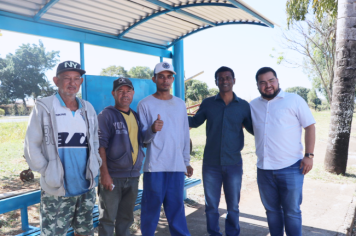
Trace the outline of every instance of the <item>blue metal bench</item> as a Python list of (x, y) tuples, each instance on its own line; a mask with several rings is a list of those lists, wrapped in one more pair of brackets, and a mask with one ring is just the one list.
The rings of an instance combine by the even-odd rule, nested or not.
[[(37, 227), (30, 226), (28, 222), (28, 213), (27, 208), (32, 205), (40, 203), (41, 191), (37, 190), (32, 192), (0, 200), (0, 214), (6, 213), (14, 210), (21, 209), (21, 216), (22, 230), (26, 231), (16, 236), (29, 236), (40, 235), (40, 229)], [(187, 195), (186, 190), (201, 183), (201, 179), (187, 178), (185, 179), (184, 196), (185, 200)], [(93, 211), (93, 219), (94, 227), (97, 227), (99, 222), (99, 216), (98, 207), (99, 206), (95, 205)], [(142, 194), (143, 190), (140, 189), (135, 203), (135, 211), (141, 208), (141, 204)], [(71, 227), (68, 231), (67, 236), (75, 236), (72, 228)]]

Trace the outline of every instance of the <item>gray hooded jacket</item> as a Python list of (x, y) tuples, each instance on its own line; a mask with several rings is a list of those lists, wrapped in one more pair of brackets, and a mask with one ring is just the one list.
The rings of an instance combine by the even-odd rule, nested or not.
[[(53, 104), (54, 94), (52, 96), (37, 100), (36, 104), (30, 116), (25, 139), (24, 150), (26, 160), (32, 170), (40, 173), (41, 175), (40, 181), (41, 187), (44, 191), (52, 195), (59, 196), (65, 196), (64, 181), (64, 173), (63, 166), (60, 159), (58, 151), (58, 134)], [(99, 147), (98, 134), (98, 125), (96, 113), (93, 107), (89, 102), (79, 99), (82, 106), (81, 110), (84, 115), (84, 119), (87, 127), (88, 147), (88, 151), (89, 155), (86, 170), (86, 179), (90, 181), (90, 190), (96, 186), (95, 178), (98, 174), (102, 161), (98, 151)]]

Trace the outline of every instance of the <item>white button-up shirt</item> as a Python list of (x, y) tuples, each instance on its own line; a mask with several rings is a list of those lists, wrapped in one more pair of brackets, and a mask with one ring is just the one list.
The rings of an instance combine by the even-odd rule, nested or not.
[(259, 97), (250, 102), (252, 119), (255, 138), (256, 154), (258, 158), (257, 163), (257, 167), (261, 169), (272, 170), (282, 169), (291, 165), (303, 158), (303, 147), (301, 139), (302, 131), (302, 127), (305, 128), (315, 123), (315, 121), (307, 104), (303, 98), (296, 94), (284, 92), (282, 89), (276, 97), (269, 101)]

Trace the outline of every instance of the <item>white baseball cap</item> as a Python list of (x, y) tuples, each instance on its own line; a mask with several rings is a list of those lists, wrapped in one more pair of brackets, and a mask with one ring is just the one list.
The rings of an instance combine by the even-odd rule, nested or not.
[(162, 63), (158, 63), (155, 67), (154, 72), (154, 74), (157, 74), (163, 71), (169, 71), (173, 73), (173, 74), (177, 74), (176, 73), (173, 69), (173, 67), (170, 63), (166, 62), (160, 62)]

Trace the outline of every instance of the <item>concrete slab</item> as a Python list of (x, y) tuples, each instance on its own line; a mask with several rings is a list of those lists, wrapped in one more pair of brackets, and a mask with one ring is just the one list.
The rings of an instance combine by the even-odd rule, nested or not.
[[(310, 236), (336, 236), (345, 235), (345, 229), (350, 226), (355, 207), (353, 197), (356, 190), (356, 186), (352, 184), (343, 184), (325, 183), (315, 180), (306, 179), (304, 186), (304, 195), (302, 207), (303, 221), (303, 235)], [(265, 236), (269, 235), (268, 227), (264, 208), (260, 200), (256, 181), (250, 181), (249, 183), (245, 183), (245, 187), (242, 191), (240, 205), (240, 224), (242, 236)], [(186, 215), (189, 229), (192, 236), (207, 236), (206, 227), (205, 212), (204, 205), (200, 204), (193, 206), (186, 206)], [(165, 217), (161, 217), (155, 235), (160, 236), (165, 236), (170, 235), (167, 221)], [(220, 205), (220, 224), (221, 230), (224, 234), (224, 222), (226, 215), (226, 204), (222, 193)], [(139, 231), (134, 235), (142, 235)]]

